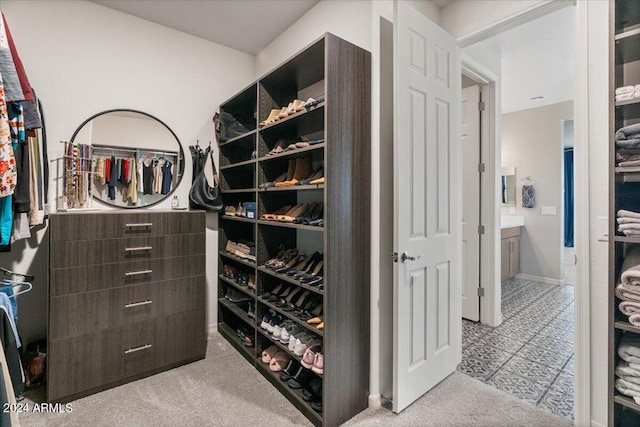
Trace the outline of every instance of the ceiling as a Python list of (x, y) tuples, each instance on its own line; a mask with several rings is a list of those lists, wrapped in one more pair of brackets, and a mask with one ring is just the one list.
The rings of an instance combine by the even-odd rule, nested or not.
[[(502, 57), (502, 112), (507, 113), (572, 100), (574, 76), (573, 64), (574, 20), (574, 7), (567, 7), (560, 10), (509, 30), (482, 42)], [(531, 98), (544, 96), (542, 100), (532, 101)]]
[(147, 0), (90, 0), (96, 3), (220, 44), (244, 52), (255, 55), (270, 43), (316, 4), (319, 0), (198, 0), (167, 0), (151, 2)]

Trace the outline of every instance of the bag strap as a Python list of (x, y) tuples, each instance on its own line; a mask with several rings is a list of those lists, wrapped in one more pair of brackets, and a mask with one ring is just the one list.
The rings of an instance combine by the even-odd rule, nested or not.
[(210, 145), (206, 150), (208, 151), (212, 166), (212, 167), (214, 186), (218, 184), (218, 176), (216, 167), (215, 162), (213, 156), (213, 150)]

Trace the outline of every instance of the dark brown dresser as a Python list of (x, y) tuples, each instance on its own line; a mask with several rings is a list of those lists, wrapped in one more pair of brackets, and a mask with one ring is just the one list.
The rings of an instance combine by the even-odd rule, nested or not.
[(50, 216), (50, 268), (47, 376), (48, 401), (68, 401), (206, 357), (205, 222), (204, 212), (154, 211), (134, 212), (122, 211), (104, 212), (96, 213), (57, 213)]

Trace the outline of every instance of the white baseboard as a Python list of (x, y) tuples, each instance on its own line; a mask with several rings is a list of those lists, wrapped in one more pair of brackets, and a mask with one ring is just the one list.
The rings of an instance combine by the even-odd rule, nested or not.
[(213, 335), (217, 334), (218, 330), (218, 325), (216, 324), (211, 324), (209, 325), (208, 326), (208, 337), (209, 339), (214, 336)]
[(377, 409), (381, 408), (382, 404), (381, 395), (379, 394), (372, 394), (374, 395), (369, 395), (368, 402), (368, 407), (372, 409)]
[(544, 277), (520, 273), (515, 276), (515, 277), (519, 279), (536, 281), (550, 284), (559, 285), (564, 285), (564, 281), (560, 279), (555, 279)]
[(591, 421), (591, 427), (606, 427), (606, 426), (596, 422), (592, 420)]

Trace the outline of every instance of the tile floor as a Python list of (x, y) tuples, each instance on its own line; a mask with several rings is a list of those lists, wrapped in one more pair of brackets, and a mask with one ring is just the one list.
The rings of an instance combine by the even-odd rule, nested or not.
[(462, 372), (548, 411), (573, 421), (574, 391), (574, 372), (573, 341), (574, 287), (566, 285), (561, 286), (514, 278), (502, 283), (502, 303), (503, 323), (495, 328), (463, 319), (463, 357), (457, 371)]

